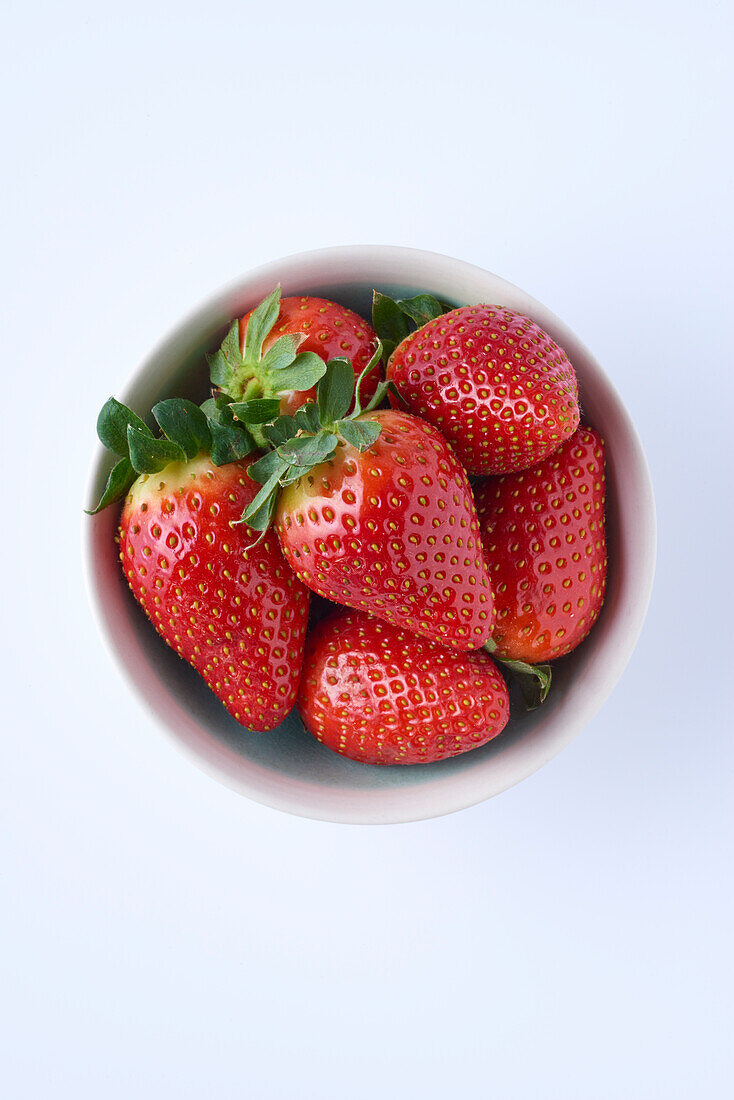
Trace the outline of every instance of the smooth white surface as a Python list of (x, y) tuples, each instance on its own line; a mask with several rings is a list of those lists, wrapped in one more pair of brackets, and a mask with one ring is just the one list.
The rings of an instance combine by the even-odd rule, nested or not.
[[(376, 2), (367, 9), (334, 4), (262, 6), (129, 5), (113, 14), (94, 5), (13, 5), (3, 24), (4, 195), (2, 297), (5, 333), (3, 606), (2, 935), (0, 1070), (4, 1094), (14, 1098), (240, 1098), (502, 1097), (511, 1100), (725, 1097), (731, 1086), (732, 948), (731, 493), (732, 15), (723, 3), (520, 4), (458, 8)], [(524, 287), (570, 324), (608, 371), (639, 428), (652, 469), (659, 519), (658, 569), (650, 612), (633, 660), (608, 703), (577, 741), (534, 777), (485, 805), (428, 823), (367, 829), (302, 821), (256, 806), (202, 775), (159, 735), (102, 650), (81, 582), (80, 509), (97, 408), (188, 306), (248, 268), (293, 251), (359, 241), (399, 243), (464, 257)]]
[[(552, 694), (545, 706), (531, 713), (513, 704), (509, 723), (501, 737), (479, 750), (433, 766), (389, 768), (360, 766), (314, 743), (294, 712), (267, 737), (247, 736), (215, 702), (206, 686), (156, 639), (144, 617), (135, 612), (121, 570), (114, 536), (120, 510), (109, 509), (86, 521), (84, 534), (87, 586), (102, 634), (131, 685), (174, 742), (193, 762), (233, 789), (265, 805), (319, 820), (352, 824), (393, 824), (421, 820), (464, 809), (502, 792), (531, 775), (569, 744), (602, 706), (624, 670), (637, 642), (650, 598), (655, 564), (656, 518), (648, 466), (634, 426), (604, 371), (567, 325), (520, 289), (472, 264), (421, 250), (371, 245), (319, 249), (276, 260), (249, 272), (188, 313), (124, 382), (120, 398), (142, 414), (170, 394), (186, 394), (208, 377), (202, 352), (216, 348), (230, 319), (247, 313), (278, 282), (286, 294), (312, 294), (340, 302), (368, 316), (374, 289), (402, 296), (425, 291), (455, 304), (497, 303), (530, 316), (563, 347), (577, 373), (583, 420), (599, 430), (606, 443), (606, 543), (611, 564), (604, 610), (591, 636), (570, 660), (554, 663)], [(96, 447), (86, 496), (90, 509), (99, 501), (112, 465), (111, 455), (100, 444)]]

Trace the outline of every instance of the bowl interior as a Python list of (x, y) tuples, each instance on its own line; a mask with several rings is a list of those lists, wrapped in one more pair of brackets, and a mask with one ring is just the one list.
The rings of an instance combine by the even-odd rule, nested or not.
[[(323, 747), (305, 731), (295, 711), (271, 734), (249, 733), (232, 719), (194, 671), (163, 643), (135, 602), (121, 573), (114, 536), (119, 511), (114, 507), (89, 520), (86, 530), (86, 564), (91, 594), (101, 628), (125, 674), (177, 744), (211, 775), (255, 800), (294, 813), (326, 820), (354, 822), (408, 821), (449, 812), (493, 796), (536, 770), (569, 742), (603, 703), (630, 657), (646, 611), (654, 569), (655, 519), (649, 476), (639, 440), (619, 398), (591, 354), (562, 322), (523, 292), (494, 275), (455, 260), (402, 248), (343, 248), (291, 257), (257, 270), (224, 291), (176, 328), (134, 375), (120, 398), (142, 414), (163, 397), (182, 395), (201, 402), (208, 394), (208, 373), (203, 355), (217, 346), (232, 318), (249, 310), (280, 281), (284, 294), (305, 293), (333, 298), (369, 318), (373, 288), (399, 297), (426, 290), (454, 303), (492, 302), (518, 309), (532, 317), (565, 348), (579, 376), (582, 418), (600, 431), (607, 442), (607, 537), (610, 563), (606, 604), (594, 631), (577, 651), (554, 664), (554, 686), (542, 709), (528, 714), (514, 699), (510, 724), (498, 739), (467, 754), (432, 765), (385, 767), (356, 764)], [(112, 463), (100, 447), (92, 465), (88, 499), (97, 499)]]

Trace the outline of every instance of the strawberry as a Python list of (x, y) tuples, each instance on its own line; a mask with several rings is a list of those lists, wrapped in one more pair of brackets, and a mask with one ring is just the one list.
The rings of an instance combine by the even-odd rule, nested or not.
[(461, 649), (477, 649), (492, 633), (492, 595), (482, 560), (474, 506), (465, 473), (438, 432), (408, 413), (386, 410), (369, 414), (364, 419), (379, 426), (382, 432), (370, 448), (362, 453), (344, 440), (329, 459), (283, 490), (276, 514), (276, 528), (287, 559), (302, 581), (322, 596), (364, 610)]
[[(476, 649), (492, 634), (493, 599), (482, 555), (473, 500), (467, 476), (440, 432), (412, 415), (394, 410), (372, 411), (388, 390), (383, 382), (363, 412), (359, 390), (352, 415), (346, 415), (353, 402), (354, 380), (350, 364), (333, 359), (318, 387), (318, 402), (305, 404), (293, 417), (280, 417), (263, 429), (273, 449), (253, 466), (250, 474), (264, 486), (243, 517), (250, 526), (265, 531), (273, 517), (284, 554), (299, 578), (311, 589), (327, 599), (364, 610), (460, 649)], [(237, 412), (247, 419), (245, 404)]]
[(509, 718), (508, 690), (494, 662), (482, 649), (464, 654), (358, 611), (341, 610), (320, 623), (308, 636), (297, 706), (307, 729), (329, 749), (361, 762), (375, 764), (415, 764), (435, 762), (476, 748), (500, 734)]
[[(377, 339), (372, 327), (356, 313), (344, 306), (319, 297), (301, 296), (281, 298), (277, 319), (262, 345), (263, 354), (283, 335), (302, 336), (299, 353), (314, 353), (325, 361), (335, 358), (345, 358), (351, 362), (356, 380), (370, 361), (375, 350)], [(313, 387), (306, 391), (294, 391), (281, 397), (280, 411), (285, 414), (292, 414), (307, 401), (315, 401), (316, 391)], [(364, 378), (361, 391), (363, 399), (371, 399), (380, 381), (380, 368), (376, 364)], [(240, 347), (244, 354), (248, 325), (254, 311), (250, 311), (239, 320)]]
[(588, 635), (602, 608), (606, 581), (604, 444), (597, 431), (583, 426), (552, 455), (529, 470), (484, 480), (475, 491), (486, 562), (495, 595), (497, 613), (491, 648), (498, 657), (535, 663), (568, 654)]
[(253, 460), (243, 454), (253, 445), (245, 429), (215, 421), (216, 407), (207, 406), (212, 416), (192, 403), (177, 399), (162, 402), (152, 410), (166, 436), (158, 438), (126, 407), (110, 398), (100, 414), (98, 429), (101, 440), (121, 456), (97, 510), (124, 496), (119, 528), (120, 558), (131, 590), (163, 639), (197, 670), (233, 717), (242, 725), (259, 732), (277, 727), (292, 708), (299, 683), (310, 595), (286, 564), (274, 534), (250, 547), (254, 534), (238, 520), (259, 489), (248, 473)]
[(402, 332), (399, 319), (401, 311), (415, 321), (432, 317), (400, 341), (387, 362), (386, 377), (393, 382), (409, 411), (428, 420), (446, 436), (468, 473), (476, 475), (504, 473), (525, 469), (543, 460), (577, 429), (579, 421), (578, 392), (575, 372), (565, 353), (533, 320), (511, 309), (495, 305), (464, 306), (442, 313), (443, 305), (427, 295), (396, 302), (376, 294), (373, 315), (379, 336), (386, 330), (394, 337)]
[(338, 357), (350, 362), (355, 380), (370, 363), (362, 384), (363, 397), (373, 395), (380, 381), (379, 361), (373, 355), (377, 341), (372, 328), (350, 309), (324, 299), (312, 297), (281, 298), (279, 286), (254, 309), (232, 324), (219, 350), (208, 358), (211, 380), (221, 396), (234, 403), (258, 401), (259, 420), (249, 419), (250, 431), (260, 446), (265, 442), (258, 425), (272, 419), (279, 414), (290, 415), (306, 402), (315, 398), (315, 385), (324, 373), (327, 360)]

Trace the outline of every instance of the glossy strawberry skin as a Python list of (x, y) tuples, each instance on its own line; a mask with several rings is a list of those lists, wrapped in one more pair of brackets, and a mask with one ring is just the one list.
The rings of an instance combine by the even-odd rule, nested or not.
[(496, 598), (496, 623), (493, 636), (497, 657), (537, 664), (569, 653), (585, 639), (597, 619), (604, 600), (606, 579), (604, 443), (596, 431), (583, 426), (543, 463), (521, 473), (488, 479), (474, 489), (486, 562)]
[[(371, 326), (351, 309), (325, 299), (309, 296), (281, 298), (279, 316), (264, 342), (263, 350), (267, 351), (277, 339), (286, 334), (303, 334), (305, 338), (299, 348), (299, 352), (313, 352), (326, 361), (338, 357), (345, 357), (352, 363), (356, 380), (368, 363), (376, 348), (377, 338)], [(294, 391), (281, 400), (281, 414), (292, 415), (303, 403), (316, 400), (316, 386), (307, 391)], [(379, 365), (363, 381), (361, 393), (363, 407), (376, 390), (381, 376)], [(240, 319), (240, 348), (244, 349), (245, 334), (251, 311)]]
[(323, 621), (309, 634), (297, 707), (308, 730), (329, 749), (361, 762), (381, 765), (431, 763), (481, 746), (500, 733), (510, 717), (507, 686), (493, 661), (484, 650), (462, 653), (363, 613), (351, 610), (340, 611)]
[(579, 421), (577, 379), (565, 352), (532, 320), (501, 305), (462, 306), (427, 323), (400, 343), (389, 360), (385, 376), (395, 384), (411, 412), (428, 420), (447, 437), (467, 472), (476, 475), (512, 472), (536, 465), (576, 431)]
[(128, 494), (120, 517), (120, 556), (130, 588), (163, 639), (198, 671), (232, 716), (251, 730), (266, 731), (280, 724), (292, 708), (299, 683), (310, 595), (285, 563), (274, 533), (268, 534), (257, 546), (247, 549), (257, 536), (244, 525), (231, 526), (260, 488), (247, 474), (251, 458), (217, 467), (204, 455), (185, 463), (171, 463), (159, 473), (139, 477)]
[(387, 410), (366, 414), (364, 419), (376, 420), (383, 428), (374, 445), (362, 453), (342, 442), (333, 457), (282, 491), (276, 513), (276, 527), (285, 556), (300, 579), (314, 591), (333, 601), (360, 609), (464, 651), (480, 647), (492, 634), (493, 598), (484, 562), (473, 500), (465, 472), (442, 436), (431, 426), (407, 413)]

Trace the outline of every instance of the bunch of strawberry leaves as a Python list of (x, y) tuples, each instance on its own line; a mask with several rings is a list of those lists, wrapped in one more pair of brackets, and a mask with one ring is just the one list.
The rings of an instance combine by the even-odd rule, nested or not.
[[(96, 422), (99, 440), (118, 457), (97, 506), (89, 512), (93, 515), (124, 496), (139, 475), (157, 473), (169, 463), (193, 458), (202, 451), (209, 452), (215, 467), (236, 461), (262, 447), (257, 435), (264, 441), (265, 453), (249, 467), (249, 475), (263, 487), (239, 520), (264, 535), (270, 525), (280, 488), (297, 480), (313, 467), (332, 456), (341, 438), (361, 451), (368, 449), (380, 433), (379, 423), (357, 420), (362, 414), (373, 410), (383, 401), (392, 384), (382, 382), (367, 405), (362, 409), (359, 393), (361, 383), (383, 355), (380, 342), (356, 383), (350, 361), (338, 357), (320, 365), (316, 402), (305, 403), (293, 416), (279, 415), (279, 398), (256, 397), (236, 402), (220, 391), (200, 405), (183, 398), (169, 398), (158, 403), (150, 410), (162, 434), (158, 437), (132, 409), (111, 396), (104, 405)], [(295, 374), (289, 374), (288, 387), (304, 389), (313, 387), (314, 373), (309, 364), (295, 387)], [(235, 362), (229, 333), (229, 362)]]
[[(345, 441), (361, 452), (372, 446), (380, 432), (380, 425), (374, 421), (357, 419), (378, 406), (393, 387), (391, 383), (381, 382), (367, 405), (362, 409), (360, 394), (361, 383), (382, 356), (382, 346), (380, 342), (356, 383), (350, 361), (336, 357), (327, 363), (325, 372), (318, 384), (316, 402), (309, 402), (300, 407), (293, 416), (278, 415), (261, 428), (270, 449), (250, 467), (249, 475), (263, 486), (241, 518), (249, 527), (264, 533), (271, 522), (280, 489), (298, 480), (316, 466), (332, 457), (340, 441)], [(277, 409), (265, 409), (263, 401), (232, 405), (238, 419), (249, 427), (254, 423), (253, 418), (264, 417)]]
[[(216, 353), (206, 356), (214, 395), (198, 406), (185, 398), (169, 398), (158, 403), (150, 410), (163, 436), (158, 437), (136, 413), (112, 396), (103, 406), (97, 419), (97, 434), (102, 444), (118, 457), (93, 515), (124, 497), (139, 474), (160, 472), (168, 462), (191, 459), (201, 451), (208, 451), (216, 467), (243, 458), (257, 448), (266, 450), (264, 457), (250, 467), (250, 475), (264, 486), (242, 519), (253, 529), (264, 532), (272, 520), (278, 489), (298, 479), (304, 472), (332, 455), (340, 437), (363, 452), (373, 444), (381, 428), (374, 422), (356, 422), (357, 417), (378, 407), (389, 390), (398, 393), (390, 383), (382, 382), (367, 406), (361, 408), (359, 393), (361, 382), (381, 359), (387, 360), (395, 346), (415, 328), (453, 308), (428, 293), (397, 300), (375, 291), (373, 301), (373, 325), (381, 340), (357, 382), (355, 408), (349, 413), (355, 389), (352, 367), (347, 359), (335, 358), (326, 363), (313, 352), (298, 353), (302, 337), (284, 333), (263, 354), (263, 345), (277, 318), (281, 294), (279, 285), (252, 312), (241, 351), (238, 320), (233, 321)], [(280, 394), (289, 390), (306, 391), (318, 383), (317, 401), (305, 404), (292, 416), (279, 416)]]

